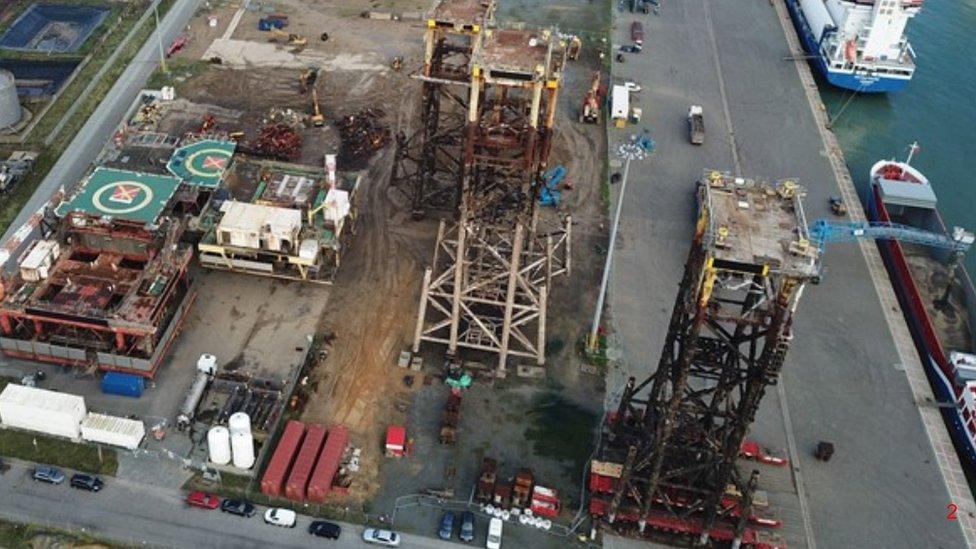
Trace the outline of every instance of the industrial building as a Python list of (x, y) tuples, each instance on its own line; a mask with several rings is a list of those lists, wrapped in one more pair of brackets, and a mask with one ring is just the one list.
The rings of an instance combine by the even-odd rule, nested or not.
[(132, 373), (153, 378), (184, 317), (192, 297), (187, 271), (192, 257), (192, 249), (181, 241), (184, 228), (182, 221), (166, 213), (181, 181), (172, 177), (98, 168), (82, 183), (75, 194), (61, 203), (56, 212), (59, 217), (48, 221), (48, 235), (34, 243), (19, 260), (19, 271), (3, 281), (0, 291), (0, 347), (5, 355), (87, 368)]
[(211, 203), (209, 209), (201, 216), (200, 225), (203, 235), (199, 244), (200, 262), (205, 267), (320, 283), (330, 283), (340, 264), (341, 253), (351, 235), (356, 213), (355, 198), (360, 179), (360, 174), (340, 174), (336, 172), (334, 155), (326, 155), (326, 171), (312, 167), (268, 161), (242, 160), (233, 169), (250, 175), (235, 179), (239, 184), (227, 187)]

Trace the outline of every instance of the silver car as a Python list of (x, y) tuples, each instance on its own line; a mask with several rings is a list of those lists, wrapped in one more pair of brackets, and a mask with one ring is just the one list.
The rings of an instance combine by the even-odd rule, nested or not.
[(396, 532), (371, 528), (367, 528), (363, 533), (363, 540), (368, 543), (392, 547), (399, 547), (401, 540), (401, 536)]
[(57, 485), (63, 483), (65, 479), (65, 474), (56, 468), (47, 466), (37, 466), (34, 470), (32, 477), (35, 481), (39, 481)]

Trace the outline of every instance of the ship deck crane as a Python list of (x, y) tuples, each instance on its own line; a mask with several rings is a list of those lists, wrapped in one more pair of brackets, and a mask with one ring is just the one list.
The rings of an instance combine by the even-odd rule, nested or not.
[(827, 244), (837, 242), (850, 242), (864, 238), (870, 238), (876, 240), (894, 240), (922, 245), (951, 251), (947, 267), (948, 281), (944, 293), (935, 303), (940, 310), (948, 306), (950, 294), (957, 266), (961, 263), (964, 256), (976, 240), (976, 235), (959, 226), (953, 227), (951, 235), (928, 231), (900, 224), (887, 222), (833, 222), (826, 219), (818, 219), (809, 228), (809, 235), (811, 243), (819, 247), (822, 256)]

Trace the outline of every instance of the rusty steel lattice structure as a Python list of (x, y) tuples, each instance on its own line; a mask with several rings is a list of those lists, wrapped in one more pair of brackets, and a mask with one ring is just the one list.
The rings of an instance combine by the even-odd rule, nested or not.
[[(460, 163), (454, 176), (459, 181), (456, 221), (440, 223), (432, 266), (425, 273), (413, 348), (416, 353), (424, 341), (447, 345), (448, 356), (455, 356), (460, 348), (498, 353), (498, 372), (503, 375), (510, 356), (534, 359), (539, 365), (545, 362), (545, 323), (548, 293), (553, 277), (570, 273), (571, 232), (569, 218), (549, 219), (539, 215), (537, 201), (551, 149), (557, 99), (565, 57), (565, 45), (550, 31), (485, 29), (478, 34), (468, 60), (467, 107), (461, 143)], [(424, 157), (429, 164), (438, 164), (439, 158)], [(432, 190), (426, 183), (420, 185), (425, 191)]]
[(391, 183), (401, 189), (409, 198), (414, 219), (422, 219), (428, 210), (450, 211), (456, 207), (461, 182), (463, 147), (471, 74), (471, 58), (477, 48), (484, 30), (493, 23), (495, 4), (493, 0), (441, 0), (436, 2), (429, 14), (425, 36), (424, 64), (419, 74), (412, 75), (422, 81), (421, 128), (410, 137), (400, 131), (396, 136), (396, 149)]
[(735, 540), (747, 546), (774, 547), (778, 536), (757, 527), (763, 512), (754, 498), (758, 472), (746, 474), (737, 467), (738, 453), (767, 387), (776, 383), (792, 338), (792, 318), (805, 284), (818, 276), (820, 259), (818, 248), (810, 245), (801, 202), (801, 188), (791, 180), (773, 185), (707, 170), (698, 188), (699, 218), (658, 368), (651, 377), (639, 383), (632, 377), (625, 387), (618, 408), (607, 417), (596, 458), (591, 462), (589, 510), (610, 529), (643, 533), (648, 528), (691, 535), (701, 544), (711, 540)]

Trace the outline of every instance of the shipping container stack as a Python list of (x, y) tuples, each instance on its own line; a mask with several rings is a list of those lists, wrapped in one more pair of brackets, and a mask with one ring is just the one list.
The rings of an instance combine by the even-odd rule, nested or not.
[(272, 457), (262, 477), (261, 486), (261, 492), (270, 497), (280, 497), (284, 489), (285, 481), (294, 461), (305, 433), (305, 424), (291, 419), (286, 425)]
[(323, 503), (332, 490), (333, 481), (339, 469), (348, 441), (348, 429), (340, 424), (331, 428), (327, 439), (322, 449), (308, 485), (307, 495), (308, 500), (318, 503)]
[(312, 473), (326, 437), (327, 431), (322, 425), (309, 425), (304, 440), (292, 467), (285, 486), (285, 497), (292, 500), (301, 502), (306, 500), (306, 490)]

